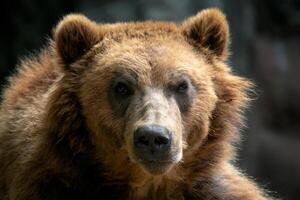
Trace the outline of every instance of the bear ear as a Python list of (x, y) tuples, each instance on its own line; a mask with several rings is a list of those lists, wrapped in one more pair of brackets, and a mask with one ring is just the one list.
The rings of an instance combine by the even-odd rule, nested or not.
[(207, 9), (200, 12), (196, 15), (187, 19), (183, 23), (181, 27), (183, 34), (192, 45), (198, 48), (205, 48), (210, 50), (214, 54), (223, 60), (226, 60), (228, 54), (229, 34), (229, 29), (227, 21), (225, 15), (219, 9), (215, 8)]
[(66, 65), (71, 64), (83, 55), (89, 50), (97, 43), (99, 42), (99, 34), (97, 30), (97, 23), (93, 22), (84, 16), (79, 14), (71, 14), (66, 16), (61, 20), (57, 26), (54, 31), (54, 38), (56, 50), (63, 61)]

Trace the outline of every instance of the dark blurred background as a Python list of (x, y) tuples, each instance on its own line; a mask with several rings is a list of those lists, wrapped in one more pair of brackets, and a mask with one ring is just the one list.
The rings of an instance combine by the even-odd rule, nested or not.
[(22, 57), (28, 56), (46, 44), (53, 27), (63, 15), (72, 12), (80, 12), (99, 22), (112, 22), (134, 20), (172, 20), (178, 22), (191, 15), (196, 14), (199, 10), (209, 7), (220, 7), (226, 14), (230, 23), (232, 43), (231, 48), (233, 52), (230, 61), (234, 71), (239, 74), (248, 77), (256, 83), (256, 98), (247, 114), (247, 127), (243, 132), (243, 143), (239, 146), (240, 154), (237, 163), (243, 170), (263, 186), (275, 191), (274, 195), (283, 199), (294, 200), (300, 199), (300, 0), (229, 0), (225, 1), (219, 0), (135, 0), (95, 0), (83, 1), (51, 0), (45, 1), (35, 0), (1, 1), (0, 18), (1, 22), (0, 53), (0, 85), (2, 89), (8, 77)]

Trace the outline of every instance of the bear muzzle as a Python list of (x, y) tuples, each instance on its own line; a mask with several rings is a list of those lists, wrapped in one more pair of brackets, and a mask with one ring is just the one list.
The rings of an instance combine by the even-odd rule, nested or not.
[(172, 150), (172, 135), (170, 131), (165, 127), (160, 125), (152, 124), (144, 125), (136, 129), (134, 133), (134, 152), (137, 158), (137, 160), (146, 170), (152, 174), (159, 174), (163, 173), (173, 165), (176, 159), (172, 159), (176, 156)]

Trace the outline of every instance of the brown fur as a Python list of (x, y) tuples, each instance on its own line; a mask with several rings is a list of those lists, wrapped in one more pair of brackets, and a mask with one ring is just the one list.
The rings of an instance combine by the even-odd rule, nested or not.
[[(269, 198), (248, 178), (231, 165), (235, 151), (233, 145), (239, 138), (238, 130), (242, 124), (242, 112), (248, 102), (247, 92), (252, 84), (245, 79), (232, 74), (226, 62), (228, 52), (229, 34), (227, 22), (223, 14), (218, 9), (208, 9), (188, 19), (181, 25), (165, 22), (148, 22), (105, 24), (97, 24), (80, 15), (69, 15), (62, 20), (54, 31), (54, 41), (35, 58), (28, 59), (22, 63), (17, 74), (10, 79), (10, 83), (3, 95), (0, 116), (0, 199), (6, 200), (71, 199), (242, 199), (265, 199)], [(152, 175), (138, 163), (132, 150), (132, 135), (134, 128), (149, 122), (154, 122), (165, 126), (172, 130), (173, 137), (174, 159), (168, 170), (162, 170), (159, 175)], [(108, 96), (110, 84), (116, 70), (126, 73), (134, 73), (137, 77), (137, 84), (146, 95), (133, 101), (123, 114), (114, 111)], [(182, 74), (189, 76), (196, 91), (187, 111), (181, 111), (175, 101), (166, 98), (160, 88), (166, 88), (168, 84), (175, 84)]]

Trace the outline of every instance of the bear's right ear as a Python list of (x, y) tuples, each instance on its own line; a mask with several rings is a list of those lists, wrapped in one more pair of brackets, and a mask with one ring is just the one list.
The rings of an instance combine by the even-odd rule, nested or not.
[(64, 63), (64, 64), (68, 65), (74, 62), (82, 56), (89, 50), (97, 43), (99, 42), (99, 34), (97, 28), (97, 23), (93, 22), (84, 16), (79, 14), (70, 14), (65, 17), (61, 20), (57, 26), (54, 31), (54, 36), (55, 46), (56, 50)]

